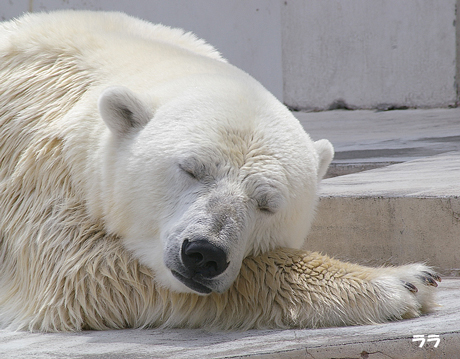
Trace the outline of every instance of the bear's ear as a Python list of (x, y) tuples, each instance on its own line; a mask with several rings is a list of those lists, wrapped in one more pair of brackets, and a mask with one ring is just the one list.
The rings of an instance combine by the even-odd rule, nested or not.
[(98, 107), (101, 117), (113, 134), (119, 137), (123, 137), (134, 130), (142, 128), (148, 123), (151, 118), (151, 114), (147, 106), (138, 96), (128, 89), (124, 87), (108, 87), (101, 95), (98, 102)]
[(334, 154), (334, 150), (332, 144), (327, 140), (323, 139), (318, 141), (314, 142), (314, 145), (318, 155), (319, 160), (318, 171), (318, 183), (326, 173), (329, 166), (333, 158)]

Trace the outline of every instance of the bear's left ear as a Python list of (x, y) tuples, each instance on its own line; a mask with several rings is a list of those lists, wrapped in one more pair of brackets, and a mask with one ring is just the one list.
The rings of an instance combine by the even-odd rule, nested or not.
[(130, 90), (124, 87), (108, 87), (101, 95), (98, 102), (98, 107), (101, 117), (113, 134), (119, 137), (123, 137), (134, 130), (142, 128), (148, 123), (151, 118), (151, 114), (146, 104), (135, 94)]
[(323, 139), (318, 141), (314, 142), (314, 145), (318, 155), (319, 160), (318, 171), (318, 182), (323, 178), (326, 173), (329, 166), (334, 156), (334, 149), (332, 145), (328, 140)]

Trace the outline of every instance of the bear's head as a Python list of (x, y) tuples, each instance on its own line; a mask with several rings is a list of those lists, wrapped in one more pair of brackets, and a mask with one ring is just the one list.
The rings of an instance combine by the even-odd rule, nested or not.
[(307, 235), (314, 215), (317, 183), (325, 173), (333, 155), (332, 145), (326, 140), (313, 142), (290, 112), (257, 82), (213, 75), (179, 80), (174, 84), (155, 89), (154, 93), (137, 94), (124, 87), (112, 87), (105, 90), (99, 98), (99, 112), (107, 127), (103, 148), (104, 158), (101, 174), (99, 204), (108, 230), (120, 236), (128, 250), (144, 264), (153, 269), (160, 284), (176, 291), (201, 293), (222, 292), (228, 289), (238, 274), (244, 257), (279, 247), (300, 248)]

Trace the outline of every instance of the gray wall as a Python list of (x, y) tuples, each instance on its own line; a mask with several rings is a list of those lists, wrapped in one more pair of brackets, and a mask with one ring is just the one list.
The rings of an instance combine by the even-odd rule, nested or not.
[(427, 0), (330, 0), (304, 1), (286, 0), (282, 10), (284, 101), (294, 107), (312, 109), (323, 109), (340, 99), (350, 106), (360, 108), (374, 108), (383, 104), (398, 106), (423, 107), (443, 107), (455, 104), (457, 99), (456, 77), (456, 21), (455, 14), (456, 0), (431, 1)]
[(192, 31), (218, 48), (229, 61), (254, 76), (281, 100), (293, 108), (311, 110), (323, 110), (341, 101), (351, 108), (420, 107), (442, 107), (455, 106), (458, 100), (456, 75), (460, 74), (459, 47), (460, 28), (455, 9), (460, 0), (231, 0), (31, 0), (0, 0), (0, 19), (9, 19), (27, 11), (44, 11), (61, 9), (119, 10), (153, 22), (158, 22)]

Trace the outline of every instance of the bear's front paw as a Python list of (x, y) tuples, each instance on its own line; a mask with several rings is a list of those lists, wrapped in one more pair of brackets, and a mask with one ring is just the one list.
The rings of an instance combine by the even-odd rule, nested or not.
[(420, 264), (412, 264), (403, 266), (390, 268), (381, 268), (375, 282), (381, 290), (382, 301), (381, 303), (389, 312), (391, 317), (398, 318), (410, 318), (417, 317), (423, 314), (431, 312), (437, 307), (434, 296), (436, 287), (441, 280), (440, 276), (430, 267)]

